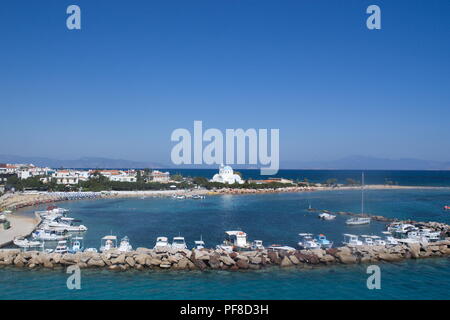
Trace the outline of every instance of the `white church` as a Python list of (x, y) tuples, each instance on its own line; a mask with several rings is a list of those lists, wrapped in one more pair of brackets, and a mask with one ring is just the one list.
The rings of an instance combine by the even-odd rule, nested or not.
[(244, 182), (239, 175), (235, 174), (234, 173), (233, 169), (229, 166), (225, 166), (222, 164), (219, 169), (219, 173), (214, 175), (213, 178), (209, 181), (214, 182), (216, 182), (228, 184), (232, 184), (236, 183), (243, 184)]

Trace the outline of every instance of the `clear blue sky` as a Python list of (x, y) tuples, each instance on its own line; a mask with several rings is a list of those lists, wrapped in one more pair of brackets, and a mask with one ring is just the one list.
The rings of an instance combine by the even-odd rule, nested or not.
[[(356, 154), (391, 158), (410, 157), (434, 160), (450, 160), (450, 0), (421, 1), (302, 0), (195, 0), (165, 1), (43, 0), (38, 1), (4, 0), (0, 4), (0, 154), (39, 156), (68, 159), (84, 156), (98, 156), (136, 160), (169, 162), (172, 145), (170, 135), (175, 128), (192, 128), (193, 120), (203, 120), (205, 126), (217, 128), (280, 128), (281, 161), (329, 160)], [(66, 7), (71, 4), (80, 5), (82, 12), (82, 31), (69, 31), (66, 27)], [(366, 28), (366, 7), (371, 4), (380, 5), (382, 12), (382, 30), (372, 32)]]

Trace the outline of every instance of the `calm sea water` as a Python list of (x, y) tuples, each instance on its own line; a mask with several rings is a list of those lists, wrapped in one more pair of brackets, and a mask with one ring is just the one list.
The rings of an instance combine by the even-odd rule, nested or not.
[[(0, 299), (7, 299), (338, 299), (450, 299), (450, 260), (446, 258), (436, 258), (419, 261), (408, 261), (392, 264), (381, 263), (382, 279), (382, 290), (368, 290), (366, 286), (366, 266), (343, 266), (323, 267), (305, 270), (294, 269), (290, 270), (271, 269), (255, 272), (163, 272), (151, 271), (116, 273), (106, 271), (82, 270), (82, 289), (78, 291), (68, 290), (66, 286), (67, 275), (63, 271), (33, 270), (24, 270), (12, 268), (0, 268)], [(72, 217), (78, 218), (90, 229), (85, 235), (85, 247), (99, 247), (101, 237), (112, 232), (120, 237), (128, 235), (134, 247), (152, 247), (157, 236), (185, 236), (189, 246), (201, 236), (208, 246), (212, 247), (222, 241), (225, 230), (240, 229), (246, 231), (251, 240), (262, 239), (266, 245), (277, 243), (295, 246), (300, 232), (324, 233), (337, 244), (342, 240), (342, 234), (348, 232), (359, 234), (380, 234), (386, 225), (375, 222), (369, 226), (349, 227), (344, 224), (345, 218), (338, 216), (336, 221), (322, 221), (306, 210), (310, 204), (317, 209), (360, 211), (360, 191), (328, 191), (311, 193), (222, 196), (212, 196), (202, 200), (178, 200), (166, 198), (128, 199), (111, 199), (69, 202), (60, 205), (70, 209)], [(367, 212), (393, 217), (450, 222), (450, 214), (442, 211), (442, 206), (450, 203), (450, 189), (424, 190), (402, 190), (366, 191), (366, 204)]]

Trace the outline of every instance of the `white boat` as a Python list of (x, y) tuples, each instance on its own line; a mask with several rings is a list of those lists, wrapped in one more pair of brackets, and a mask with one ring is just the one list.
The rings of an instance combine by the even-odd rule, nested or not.
[(276, 244), (272, 244), (271, 246), (267, 247), (267, 250), (270, 251), (295, 251), (295, 248), (289, 246), (285, 246)]
[[(346, 224), (349, 225), (361, 225), (370, 224), (371, 220), (370, 218), (362, 217), (354, 217), (356, 218), (351, 218), (347, 220), (346, 219)], [(361, 195), (361, 214), (364, 214), (364, 173), (362, 173)]]
[(333, 215), (328, 213), (322, 212), (324, 213), (319, 214), (318, 217), (323, 220), (334, 220), (336, 217), (336, 215)]
[(122, 237), (118, 250), (122, 252), (127, 252), (132, 251), (132, 247), (130, 243), (129, 239), (126, 235), (123, 239)]
[(7, 219), (5, 214), (0, 214), (0, 222), (3, 222), (7, 220), (5, 219)]
[(95, 248), (88, 248), (83, 251), (85, 252), (91, 252), (96, 253), (99, 251)]
[(166, 237), (157, 237), (156, 243), (154, 247), (155, 251), (157, 249), (167, 249), (171, 248), (171, 246), (168, 241), (168, 238)]
[(367, 218), (357, 217), (355, 218), (351, 218), (347, 220), (346, 219), (346, 224), (349, 225), (361, 225), (370, 224), (371, 220), (371, 218)]
[(74, 253), (81, 252), (83, 251), (83, 247), (82, 243), (83, 241), (83, 237), (75, 237), (71, 239), (71, 245), (72, 245), (70, 249), (69, 250), (70, 253)]
[(79, 225), (79, 226), (74, 225), (70, 222), (60, 221), (54, 221), (46, 223), (43, 224), (44, 228), (50, 229), (61, 230), (69, 232), (83, 232), (87, 231), (87, 227), (83, 225)]
[(27, 249), (32, 248), (36, 248), (43, 247), (43, 242), (39, 241), (33, 241), (26, 239), (22, 237), (17, 237), (13, 239), (13, 244), (21, 248)]
[(359, 239), (357, 235), (349, 234), (344, 234), (344, 239), (343, 244), (350, 246), (357, 246), (365, 244), (360, 240)]
[(60, 240), (62, 241), (58, 241), (58, 243), (56, 247), (53, 252), (55, 253), (59, 253), (63, 254), (68, 252), (67, 241), (65, 240)]
[(200, 195), (196, 194), (197, 195), (193, 195), (191, 198), (196, 200), (201, 199), (205, 199), (205, 196), (204, 195)]
[(370, 246), (374, 245), (374, 241), (372, 237), (373, 236), (365, 235), (361, 235), (362, 241), (364, 245), (370, 245)]
[(221, 245), (217, 245), (216, 248), (224, 250), (228, 252), (236, 250), (250, 249), (251, 245), (247, 240), (247, 235), (245, 232), (241, 231), (226, 231), (225, 234), (226, 234), (226, 238)]
[(101, 252), (105, 252), (109, 250), (116, 249), (117, 247), (117, 237), (113, 235), (106, 235), (108, 236), (104, 236), (101, 240), (101, 246), (99, 251)]
[(178, 236), (179, 237), (174, 237), (171, 245), (172, 249), (180, 250), (187, 249), (187, 248), (184, 237)]
[(386, 245), (397, 245), (399, 243), (397, 239), (396, 238), (392, 236), (391, 232), (387, 231), (385, 231), (382, 233), (386, 235), (386, 241), (385, 239)]
[(254, 250), (264, 250), (263, 241), (261, 240), (254, 240), (251, 246), (251, 249)]
[(299, 248), (308, 250), (309, 249), (319, 249), (320, 247), (320, 245), (313, 238), (311, 233), (299, 233), (299, 235), (301, 238), (301, 239), (298, 243)]
[(202, 235), (200, 239), (201, 240), (197, 240), (193, 243), (195, 243), (195, 248), (198, 250), (204, 249), (205, 247), (205, 243), (202, 239)]
[(68, 233), (62, 230), (37, 229), (32, 235), (33, 239), (45, 241), (57, 241), (66, 239), (69, 237)]

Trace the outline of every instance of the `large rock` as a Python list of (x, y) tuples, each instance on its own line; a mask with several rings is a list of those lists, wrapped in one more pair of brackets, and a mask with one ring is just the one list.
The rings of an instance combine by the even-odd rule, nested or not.
[(218, 269), (220, 268), (220, 264), (221, 262), (218, 255), (214, 254), (216, 255), (211, 255), (209, 260), (208, 262), (209, 266), (213, 269)]
[(235, 264), (236, 262), (231, 258), (229, 256), (223, 255), (224, 256), (220, 256), (219, 260), (225, 264), (225, 265), (230, 266)]
[(411, 254), (411, 257), (416, 259), (419, 258), (420, 254), (420, 249), (421, 247), (419, 243), (408, 243), (408, 248)]
[(121, 254), (116, 258), (111, 259), (111, 263), (114, 264), (124, 264), (125, 262), (126, 257), (125, 254)]
[(291, 255), (287, 258), (289, 258), (291, 262), (295, 265), (298, 265), (300, 262), (298, 258), (294, 255)]
[(134, 266), (136, 263), (134, 259), (130, 256), (129, 256), (125, 258), (125, 262), (131, 267), (135, 267)]
[(341, 251), (336, 253), (336, 257), (339, 261), (340, 262), (344, 264), (352, 264), (357, 263), (357, 258), (354, 256), (345, 252), (341, 252)]
[(238, 259), (236, 263), (237, 266), (241, 269), (247, 269), (249, 268), (249, 264), (248, 261), (247, 261), (243, 259)]
[(389, 253), (380, 253), (378, 257), (380, 260), (389, 262), (393, 262), (403, 260), (401, 255), (397, 254)]
[(88, 266), (91, 267), (104, 267), (105, 265), (104, 260), (100, 258), (102, 257), (94, 257), (96, 258), (91, 258), (87, 263)]
[(269, 251), (268, 254), (268, 259), (272, 262), (270, 263), (276, 264), (280, 264), (281, 262), (281, 260), (277, 252), (273, 251)]
[(280, 266), (283, 267), (288, 267), (293, 265), (293, 264), (289, 258), (288, 256), (284, 256), (280, 263)]
[(145, 265), (146, 261), (146, 260), (149, 256), (147, 254), (141, 253), (135, 256), (134, 257), (135, 262), (141, 265)]

